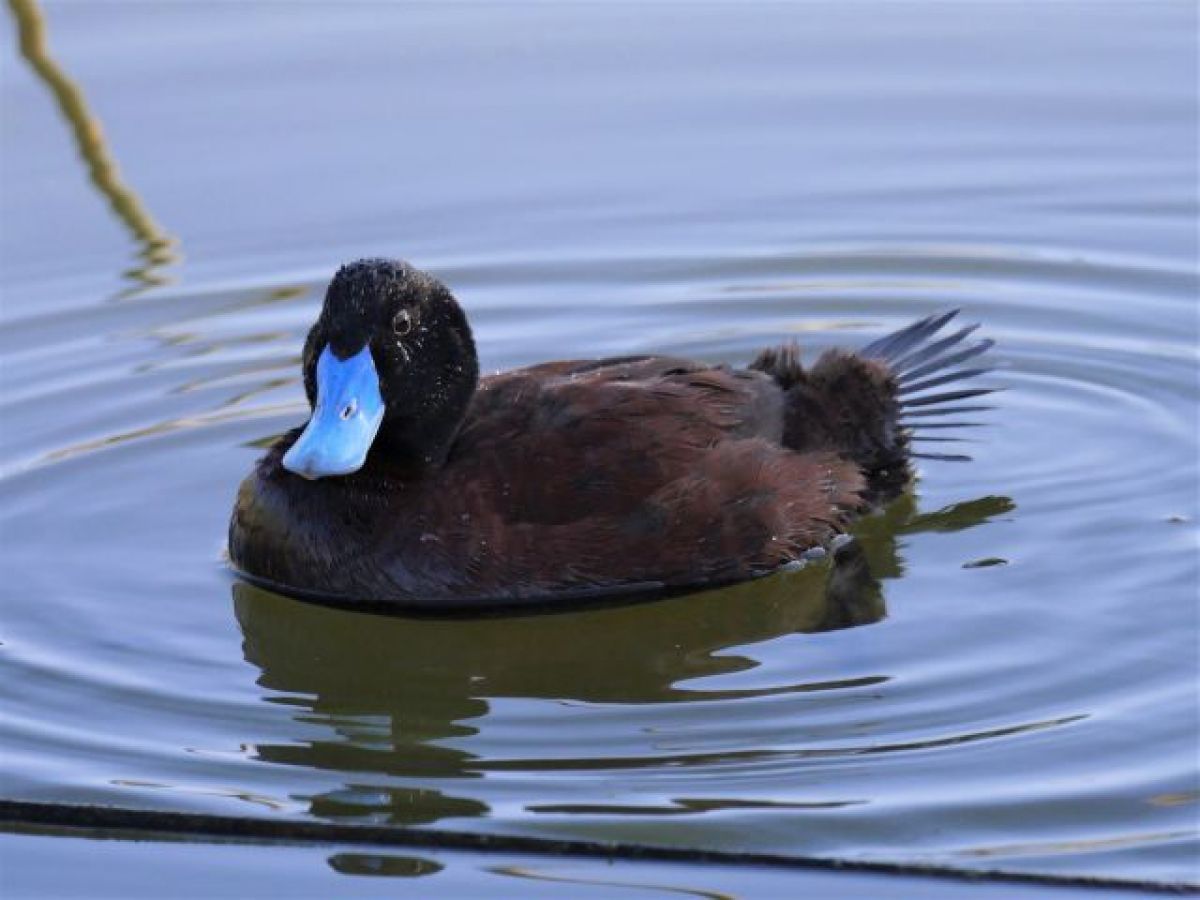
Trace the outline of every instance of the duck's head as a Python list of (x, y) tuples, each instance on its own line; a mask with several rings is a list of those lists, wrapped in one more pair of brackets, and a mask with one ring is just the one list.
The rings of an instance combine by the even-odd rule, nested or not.
[(444, 284), (405, 263), (386, 259), (365, 259), (342, 266), (329, 285), (319, 317), (307, 336), (303, 357), (304, 384), (312, 411), (309, 423), (281, 461), (288, 470), (309, 479), (350, 474), (363, 467), (373, 447), (422, 468), (440, 465), (449, 449), (477, 384), (478, 366), (473, 339), (464, 312)]

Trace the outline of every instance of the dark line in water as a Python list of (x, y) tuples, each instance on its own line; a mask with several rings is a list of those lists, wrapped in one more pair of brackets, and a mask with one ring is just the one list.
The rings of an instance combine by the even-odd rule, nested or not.
[(553, 839), (527, 836), (295, 820), (281, 820), (71, 804), (0, 800), (0, 832), (35, 831), (48, 828), (97, 839), (134, 840), (202, 839), (324, 845), (352, 844), (425, 849), (431, 851), (464, 851), (626, 861), (769, 867), (796, 870), (842, 871), (886, 875), (934, 877), (969, 882), (1019, 883), (1052, 887), (1072, 887), (1151, 892), (1167, 894), (1200, 894), (1200, 885), (1090, 876), (1068, 876), (992, 870), (971, 870), (938, 865), (783, 855), (770, 853), (708, 850), (616, 842)]
[(81, 89), (51, 57), (47, 44), (45, 19), (34, 0), (8, 0), (17, 28), (20, 53), (51, 92), (73, 135), (80, 156), (86, 163), (90, 180), (105, 197), (113, 211), (142, 246), (141, 255), (147, 264), (129, 273), (133, 278), (148, 284), (161, 284), (169, 281), (154, 270), (177, 262), (176, 240), (159, 225), (134, 191), (122, 181), (119, 168), (107, 147), (99, 120), (91, 113)]

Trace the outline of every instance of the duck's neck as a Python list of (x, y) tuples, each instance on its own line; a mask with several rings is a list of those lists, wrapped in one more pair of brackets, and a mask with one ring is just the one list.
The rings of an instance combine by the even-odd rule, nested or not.
[(452, 387), (437, 404), (409, 415), (385, 421), (373, 445), (367, 461), (384, 465), (393, 471), (398, 469), (416, 478), (440, 468), (448, 457), (463, 423), (475, 391), (476, 379), (475, 375)]
[(381, 431), (370, 453), (369, 461), (384, 463), (392, 468), (401, 467), (418, 475), (440, 468), (448, 455), (463, 421), (460, 417), (430, 422), (397, 423), (397, 427), (385, 433)]

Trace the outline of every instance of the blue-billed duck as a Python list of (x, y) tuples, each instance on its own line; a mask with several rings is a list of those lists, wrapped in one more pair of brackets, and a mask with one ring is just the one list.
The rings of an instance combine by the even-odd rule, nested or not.
[(806, 368), (794, 343), (764, 350), (744, 369), (658, 355), (558, 361), (480, 377), (472, 333), (463, 310), (443, 283), (403, 262), (370, 258), (342, 266), (329, 285), (321, 311), (303, 346), (303, 381), (312, 412), (307, 424), (280, 437), (241, 485), (229, 528), (229, 559), (246, 579), (285, 594), (359, 608), (449, 611), (574, 604), (612, 596), (677, 593), (745, 580), (801, 563), (839, 544), (852, 519), (902, 487), (910, 476), (912, 431), (937, 416), (979, 408), (958, 404), (988, 391), (951, 384), (986, 371), (971, 364), (992, 342), (965, 343), (974, 325), (940, 336), (954, 312), (928, 317), (856, 351), (829, 350)]

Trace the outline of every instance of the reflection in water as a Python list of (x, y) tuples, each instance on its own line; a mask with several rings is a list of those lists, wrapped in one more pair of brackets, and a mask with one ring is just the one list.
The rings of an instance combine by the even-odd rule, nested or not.
[(417, 877), (436, 874), (444, 869), (443, 865), (437, 862), (417, 857), (399, 856), (388, 854), (356, 853), (343, 852), (332, 855), (328, 860), (329, 867), (342, 874), (353, 875), (398, 877)]
[(357, 817), (408, 824), (488, 814), (486, 805), (421, 786), (398, 786), (389, 779), (477, 778), (496, 764), (480, 760), (456, 740), (478, 735), (489, 712), (488, 698), (528, 698), (635, 704), (737, 700), (783, 693), (832, 690), (887, 680), (877, 677), (847, 682), (806, 683), (735, 689), (687, 687), (696, 679), (747, 670), (759, 665), (753, 656), (728, 652), (795, 632), (815, 633), (877, 622), (886, 612), (876, 571), (893, 576), (901, 570), (894, 536), (912, 530), (965, 527), (1012, 508), (1009, 500), (987, 498), (922, 517), (914, 515), (912, 498), (906, 497), (864, 522), (858, 539), (839, 550), (830, 563), (705, 593), (647, 603), (563, 613), (475, 619), (406, 618), (347, 612), (291, 600), (239, 582), (233, 588), (235, 612), (243, 632), (245, 657), (261, 670), (260, 685), (276, 693), (269, 700), (297, 708), (296, 720), (328, 727), (327, 738), (256, 746), (261, 760), (348, 774), (345, 787), (312, 799), (312, 814), (328, 818)]
[(949, 533), (971, 528), (1012, 512), (1016, 506), (1009, 497), (988, 496), (948, 506), (930, 513), (918, 513), (913, 495), (905, 493), (880, 512), (856, 522), (854, 531), (866, 557), (871, 572), (880, 579), (899, 578), (903, 573), (902, 562), (897, 552), (896, 537), (928, 532)]
[(91, 181), (107, 199), (111, 208), (142, 246), (140, 254), (145, 264), (126, 274), (146, 285), (166, 284), (171, 280), (157, 270), (178, 261), (177, 242), (155, 220), (134, 191), (122, 181), (118, 167), (108, 150), (99, 121), (90, 111), (80, 88), (51, 57), (47, 46), (45, 19), (33, 0), (8, 0), (17, 26), (20, 52), (36, 74), (50, 89), (75, 138), (79, 154), (86, 163)]
[[(513, 697), (605, 702), (654, 703), (703, 699), (726, 699), (779, 691), (701, 691), (676, 686), (682, 681), (755, 667), (753, 658), (719, 652), (798, 631), (814, 631), (877, 620), (884, 612), (879, 590), (854, 543), (838, 553), (839, 562), (713, 592), (659, 602), (579, 612), (483, 619), (416, 619), (352, 613), (301, 603), (240, 583), (234, 585), (235, 610), (245, 636), (244, 655), (262, 670), (261, 685), (287, 695), (272, 699), (302, 708), (304, 721), (324, 723), (332, 730), (327, 740), (256, 746), (260, 759), (333, 771), (419, 778), (481, 777), (474, 755), (445, 741), (475, 735), (489, 708), (486, 698)], [(425, 789), (370, 786), (355, 780), (341, 790), (312, 799), (312, 813), (330, 817), (365, 816), (412, 824), (448, 817), (487, 814), (483, 804)], [(828, 686), (800, 685), (791, 690), (810, 690)]]

